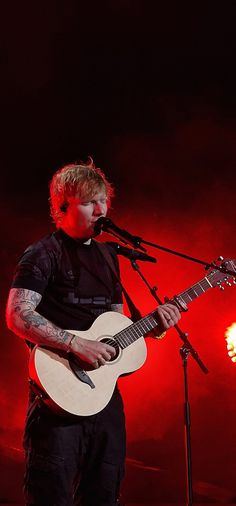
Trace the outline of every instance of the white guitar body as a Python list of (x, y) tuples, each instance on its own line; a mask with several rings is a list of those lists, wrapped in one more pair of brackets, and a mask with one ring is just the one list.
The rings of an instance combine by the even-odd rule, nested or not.
[[(109, 362), (97, 369), (86, 370), (86, 373), (92, 381), (93, 387), (79, 379), (75, 374), (70, 366), (68, 358), (68, 354), (52, 349), (36, 346), (31, 353), (29, 365), (29, 371), (31, 379), (45, 392), (49, 398), (46, 402), (56, 409), (60, 408), (64, 411), (74, 415), (85, 416), (91, 415), (99, 412), (107, 405), (113, 393), (118, 377), (136, 370), (142, 366), (146, 359), (147, 353), (146, 343), (142, 336), (139, 339), (124, 349), (119, 349), (118, 355), (113, 361)], [(114, 335), (131, 325), (132, 321), (127, 317), (117, 312), (106, 312), (99, 316), (88, 331), (84, 331), (68, 330), (73, 334), (95, 341), (95, 340), (112, 339)]]

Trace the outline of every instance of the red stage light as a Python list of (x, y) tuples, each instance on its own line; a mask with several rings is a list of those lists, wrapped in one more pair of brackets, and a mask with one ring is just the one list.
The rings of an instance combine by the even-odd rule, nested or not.
[(236, 323), (232, 323), (226, 330), (225, 334), (227, 345), (228, 354), (233, 362), (236, 362)]

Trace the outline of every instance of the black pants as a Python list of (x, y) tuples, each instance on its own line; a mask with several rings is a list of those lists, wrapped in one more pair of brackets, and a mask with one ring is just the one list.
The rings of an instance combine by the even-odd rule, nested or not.
[(122, 399), (117, 389), (116, 389), (111, 400), (104, 410), (97, 414), (89, 417), (73, 417), (66, 419), (52, 413), (45, 407), (36, 407), (27, 420), (25, 432), (24, 443), (26, 454), (26, 467), (24, 485), (25, 498), (27, 505), (42, 506), (114, 506), (119, 504), (119, 495), (120, 483), (124, 473), (125, 447), (125, 424)]

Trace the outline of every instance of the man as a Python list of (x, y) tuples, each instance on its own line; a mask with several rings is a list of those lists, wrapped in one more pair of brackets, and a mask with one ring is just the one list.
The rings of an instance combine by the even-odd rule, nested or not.
[[(43, 345), (71, 353), (96, 369), (105, 365), (115, 354), (115, 349), (108, 344), (83, 338), (72, 334), (64, 329), (87, 330), (100, 313), (112, 310), (122, 312), (122, 292), (120, 286), (93, 237), (95, 224), (99, 217), (106, 216), (113, 193), (112, 187), (101, 170), (94, 166), (90, 158), (88, 162), (65, 166), (55, 173), (50, 184), (51, 214), (55, 222), (57, 230), (28, 248), (19, 261), (9, 295), (7, 307), (7, 320), (9, 328), (25, 340), (30, 346)], [(85, 506), (114, 506), (119, 504), (119, 487), (124, 474), (125, 446), (125, 425), (122, 401), (117, 387), (106, 407), (99, 414), (84, 417), (76, 416), (61, 416), (48, 408), (35, 393), (35, 387), (31, 384), (29, 407), (25, 426), (24, 444), (26, 455), (26, 467), (24, 489), (27, 506), (71, 506), (76, 503)], [(178, 309), (169, 302), (158, 308), (157, 313), (163, 331), (178, 323), (180, 316)], [(119, 277), (119, 268), (116, 255), (111, 246), (107, 247)]]

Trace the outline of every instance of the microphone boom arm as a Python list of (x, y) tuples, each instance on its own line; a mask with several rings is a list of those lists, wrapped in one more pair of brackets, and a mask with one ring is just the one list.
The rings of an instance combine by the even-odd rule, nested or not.
[(138, 248), (145, 252), (147, 251), (144, 247), (140, 245), (142, 238), (138, 236), (135, 236), (131, 234), (127, 231), (123, 229), (122, 229), (113, 223), (111, 219), (104, 217), (100, 217), (97, 221), (95, 225), (95, 230), (98, 234), (102, 231), (108, 232), (117, 238), (122, 242), (125, 244), (131, 244), (134, 248)]

